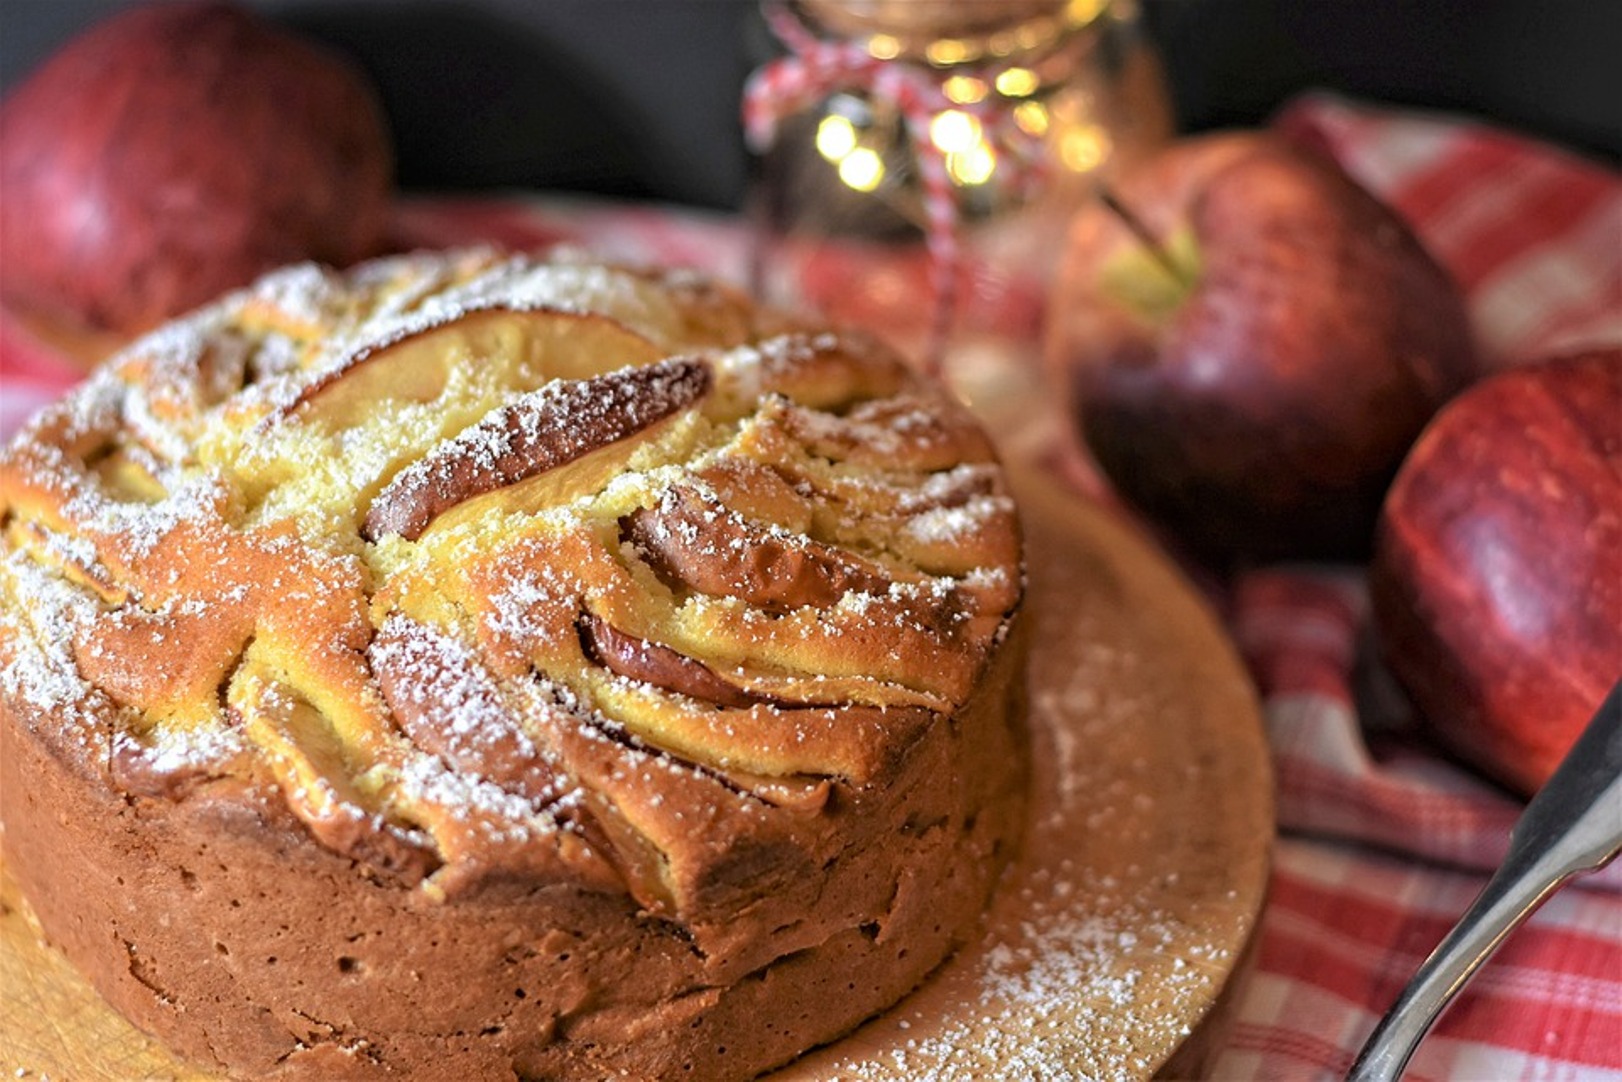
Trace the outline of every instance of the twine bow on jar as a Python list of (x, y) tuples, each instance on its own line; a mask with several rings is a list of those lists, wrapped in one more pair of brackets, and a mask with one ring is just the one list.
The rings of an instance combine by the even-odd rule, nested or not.
[[(955, 303), (961, 259), (958, 230), (960, 216), (954, 182), (948, 168), (948, 151), (933, 130), (945, 115), (969, 115), (986, 128), (1005, 126), (983, 99), (978, 103), (955, 100), (946, 92), (938, 74), (867, 42), (828, 40), (817, 37), (793, 11), (777, 3), (764, 8), (769, 27), (790, 52), (755, 71), (746, 85), (742, 104), (745, 138), (752, 152), (763, 155), (774, 142), (780, 120), (838, 91), (856, 89), (899, 110), (914, 150), (924, 218), (922, 228), (928, 253), (933, 306), (930, 334), (923, 358), (926, 368), (937, 375), (942, 365)], [(1036, 154), (1009, 162), (1019, 188), (1039, 183), (1042, 158)], [(993, 79), (1012, 64), (987, 73)]]
[[(741, 111), (746, 142), (761, 162), (788, 162), (774, 174), (802, 184), (776, 193), (802, 225), (822, 214), (901, 224), (921, 235), (930, 301), (921, 359), (928, 370), (940, 372), (959, 308), (974, 315), (966, 301), (988, 302), (979, 314), (1001, 327), (1040, 320), (1040, 259), (1026, 259), (1031, 242), (1051, 246), (1062, 228), (1049, 219), (1016, 243), (982, 244), (982, 238), (1041, 201), (1064, 212), (1064, 199), (1050, 196), (1089, 190), (1092, 175), (1110, 154), (1117, 115), (1113, 83), (1130, 65), (1137, 41), (1132, 6), (1125, 0), (791, 0), (767, 0), (762, 9), (766, 24), (788, 53), (759, 67), (746, 83)], [(864, 284), (894, 287), (900, 276), (892, 258), (890, 278), (859, 262), (857, 276), (837, 279), (843, 293)], [(867, 312), (867, 321), (906, 325), (917, 306), (892, 287), (895, 312)], [(816, 117), (814, 152), (799, 155), (785, 122)], [(826, 241), (848, 222), (812, 221), (812, 231)], [(790, 274), (789, 299), (803, 300), (809, 283)], [(1004, 258), (968, 259), (995, 247)], [(844, 295), (821, 298), (844, 304)]]

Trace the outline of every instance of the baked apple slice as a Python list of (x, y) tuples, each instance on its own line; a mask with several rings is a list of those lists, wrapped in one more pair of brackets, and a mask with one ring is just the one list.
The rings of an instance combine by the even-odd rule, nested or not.
[(494, 306), (470, 310), (457, 308), (419, 318), (392, 335), (350, 350), (266, 418), (269, 425), (295, 417), (324, 423), (333, 430), (356, 427), (378, 416), (377, 404), (384, 400), (430, 402), (440, 397), (459, 368), (495, 386), (538, 386), (552, 379), (585, 379), (629, 365), (651, 365), (663, 352), (647, 338), (600, 313)]
[(655, 507), (639, 509), (621, 519), (622, 534), (665, 583), (711, 596), (736, 597), (775, 614), (807, 606), (825, 607), (835, 604), (848, 592), (883, 593), (890, 583), (882, 568), (852, 554), (799, 537), (777, 533), (748, 520), (689, 487), (669, 489)]
[(417, 747), (437, 756), (455, 771), (486, 779), (543, 807), (561, 796), (560, 782), (540, 751), (521, 726), (492, 675), (464, 643), (398, 614), (387, 620), (370, 647), (369, 658), (386, 702), (398, 725)]
[(885, 469), (901, 467), (929, 474), (966, 463), (995, 461), (995, 450), (982, 429), (966, 411), (944, 408), (940, 403), (913, 396), (896, 396), (861, 402), (840, 416), (804, 407), (783, 409), (780, 421), (810, 454), (834, 463)]
[(36, 562), (52, 569), (72, 583), (89, 589), (105, 604), (116, 608), (129, 602), (131, 594), (128, 585), (118, 581), (102, 563), (92, 547), (68, 543), (61, 535), (37, 522), (15, 516), (4, 528), (4, 537), (15, 550), (28, 553)]
[(91, 463), (90, 467), (103, 491), (110, 499), (124, 503), (155, 504), (167, 497), (168, 492), (161, 478), (164, 465), (142, 446), (135, 445), (113, 451)]
[(486, 415), (482, 420), (402, 471), (377, 495), (366, 516), (362, 534), (372, 541), (393, 533), (415, 541), (439, 514), (461, 503), (568, 464), (629, 437), (695, 404), (709, 388), (709, 368), (700, 360), (674, 359), (644, 367), (622, 369), (596, 378), (554, 382)]
[(764, 394), (778, 394), (803, 407), (839, 412), (863, 401), (896, 395), (909, 379), (905, 363), (873, 339), (856, 333), (793, 332), (767, 339), (754, 346), (724, 354), (717, 360), (719, 397), (728, 412), (748, 412)]
[[(893, 748), (905, 746), (929, 721), (933, 712), (915, 705), (876, 706), (854, 703), (779, 700), (734, 684), (695, 658), (620, 630), (591, 613), (583, 613), (578, 625), (586, 658), (623, 680), (595, 688), (598, 704), (639, 737), (704, 768), (723, 771), (729, 778), (739, 770), (750, 780), (728, 782), (744, 789), (771, 777), (788, 787), (758, 794), (769, 802), (819, 799), (808, 793), (791, 793), (795, 786), (837, 776), (863, 785), (888, 766)], [(671, 692), (714, 705), (715, 711), (697, 711), (672, 704), (664, 695)]]
[(619, 675), (723, 707), (745, 709), (763, 700), (722, 678), (706, 665), (673, 649), (623, 632), (594, 614), (584, 613), (579, 623), (582, 648), (588, 659)]
[(275, 673), (275, 665), (257, 656), (257, 650), (251, 646), (226, 690), (228, 707), (241, 722), (243, 735), (260, 750), (291, 811), (319, 841), (336, 851), (363, 861), (403, 883), (415, 884), (439, 866), (441, 860), (428, 839), (391, 818), (373, 756), (343, 735), (334, 721)]

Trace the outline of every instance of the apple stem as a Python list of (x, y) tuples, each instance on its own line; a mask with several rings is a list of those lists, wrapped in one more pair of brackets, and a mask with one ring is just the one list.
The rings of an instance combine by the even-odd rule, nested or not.
[(1101, 181), (1096, 184), (1098, 197), (1105, 207), (1117, 217), (1163, 268), (1177, 281), (1186, 287), (1192, 287), (1193, 283), (1183, 268), (1174, 260), (1164, 244), (1135, 212), (1131, 210), (1107, 184)]

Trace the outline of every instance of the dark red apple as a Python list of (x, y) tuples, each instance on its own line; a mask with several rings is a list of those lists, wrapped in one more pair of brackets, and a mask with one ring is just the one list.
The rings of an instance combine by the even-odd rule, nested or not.
[(1528, 795), (1546, 780), (1622, 672), (1622, 347), (1507, 371), (1480, 383), (1446, 406), (1421, 436), (1394, 482), (1382, 513), (1369, 581), (1384, 657), (1426, 720), (1443, 740), (1497, 778)]
[(208, 2), (144, 6), (121, 13), (74, 39), (25, 80), (0, 106), (0, 289), (9, 304), (125, 334), (147, 328), (279, 265), (308, 257), (343, 265), (375, 251), (383, 232), (392, 182), (392, 149), (376, 97), (359, 71), (338, 57), (235, 6)]
[(1477, 367), (1467, 318), (1457, 287), (1397, 217), (1331, 162), (1265, 134), (1249, 132), (1184, 139), (1118, 180), (1113, 199), (1085, 207), (1075, 218), (1050, 313), (1049, 362), (1067, 387), (1086, 444), (1121, 494), (1200, 554), (1219, 564), (1247, 558), (1337, 558), (1367, 555), (1382, 494), (1410, 444), (1438, 407), (1473, 378)]

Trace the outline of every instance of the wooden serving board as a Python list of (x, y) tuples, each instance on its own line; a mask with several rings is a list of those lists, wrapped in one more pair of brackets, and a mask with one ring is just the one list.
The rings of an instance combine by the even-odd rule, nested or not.
[[(1263, 906), (1273, 828), (1270, 770), (1257, 703), (1233, 648), (1202, 601), (1149, 543), (1112, 515), (1027, 474), (1019, 482), (1027, 529), (1036, 627), (1030, 675), (1030, 722), (1034, 767), (1031, 819), (1023, 854), (999, 889), (982, 934), (900, 1005), (839, 1042), (810, 1054), (772, 1077), (780, 1080), (959, 1078), (1147, 1078), (1157, 1073), (1196, 1076)], [(0, 868), (0, 1076), (79, 1082), (204, 1079), (116, 1016), (58, 954), (40, 942), (15, 888)]]

